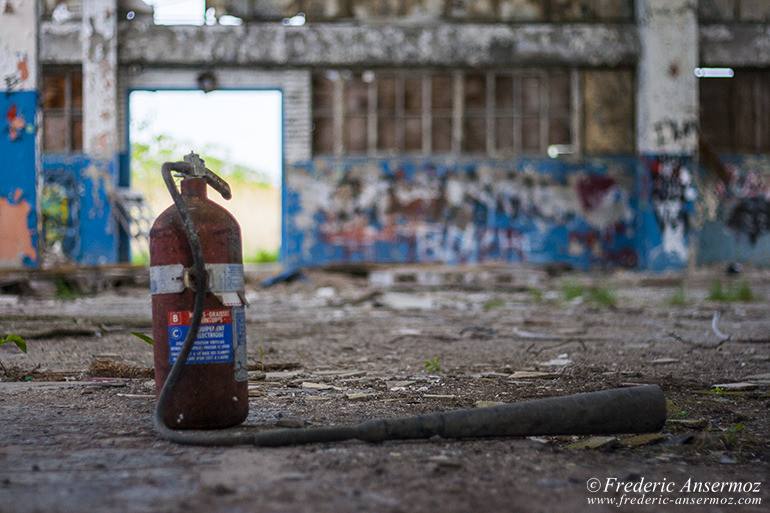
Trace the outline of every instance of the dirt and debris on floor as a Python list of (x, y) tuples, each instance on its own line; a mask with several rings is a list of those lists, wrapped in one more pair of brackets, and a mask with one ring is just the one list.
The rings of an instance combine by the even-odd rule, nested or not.
[(150, 421), (155, 403), (151, 347), (133, 333), (150, 334), (150, 292), (132, 280), (101, 287), (99, 294), (61, 293), (44, 286), (45, 294), (0, 295), (0, 337), (15, 333), (27, 340), (27, 355), (8, 342), (0, 347), (0, 512), (142, 511), (399, 512), (440, 511), (678, 511), (687, 500), (698, 511), (766, 511), (770, 498), (770, 321), (770, 272), (748, 269), (730, 278), (720, 268), (668, 275), (625, 273), (583, 274), (560, 270), (497, 266), (458, 267), (422, 266), (360, 270), (353, 274), (309, 270), (289, 280), (268, 280), (273, 274), (257, 267), (247, 273), (250, 414), (246, 423), (255, 429), (355, 424), (376, 417), (396, 417), (651, 383), (661, 385), (668, 400), (668, 420), (662, 432), (642, 435), (536, 437), (367, 443), (351, 442), (276, 449), (186, 447), (157, 439)]

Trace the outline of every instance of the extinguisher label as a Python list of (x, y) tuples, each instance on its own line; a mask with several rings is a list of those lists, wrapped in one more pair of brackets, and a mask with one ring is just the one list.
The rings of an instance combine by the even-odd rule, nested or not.
[(235, 335), (235, 349), (234, 353), (235, 377), (235, 381), (248, 381), (247, 349), (246, 345), (245, 310), (243, 306), (232, 308), (233, 320), (233, 331)]
[[(233, 341), (233, 329), (232, 314), (230, 309), (204, 311), (196, 339), (186, 362), (188, 364), (225, 363), (232, 361), (234, 352)], [(170, 364), (174, 365), (189, 330), (192, 315), (191, 311), (175, 311), (168, 313), (168, 331)]]
[(155, 266), (150, 267), (150, 288), (153, 295), (158, 294), (177, 293), (181, 292), (186, 288), (183, 280), (184, 268), (183, 264), (173, 264), (175, 265)]

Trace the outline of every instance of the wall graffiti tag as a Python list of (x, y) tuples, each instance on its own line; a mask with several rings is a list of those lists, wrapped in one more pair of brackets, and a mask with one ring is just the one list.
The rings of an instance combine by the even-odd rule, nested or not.
[(17, 103), (12, 103), (7, 110), (5, 116), (7, 124), (8, 137), (10, 141), (15, 141), (19, 139), (26, 126), (24, 115), (19, 113), (19, 109)]
[(717, 193), (722, 203), (727, 206), (727, 210), (725, 222), (728, 227), (747, 236), (753, 246), (762, 235), (770, 232), (770, 169), (758, 161), (751, 162), (747, 160), (742, 163), (735, 163), (727, 166), (729, 181), (727, 185), (720, 182), (717, 185)]
[(315, 263), (334, 261), (370, 261), (471, 263), (493, 261), (520, 262), (567, 262), (582, 268), (598, 265), (636, 266), (638, 260), (634, 247), (634, 210), (631, 204), (630, 185), (633, 181), (634, 162), (623, 162), (609, 175), (606, 165), (576, 166), (559, 166), (547, 161), (523, 161), (515, 163), (475, 162), (445, 165), (432, 162), (357, 160), (331, 161), (320, 159), (308, 165), (295, 167), (286, 176), (287, 197), (298, 199), (294, 211), (283, 216), (288, 226), (284, 234), (292, 239), (286, 246), (299, 249), (284, 254), (288, 262)]
[(661, 235), (662, 243), (657, 252), (673, 254), (677, 258), (684, 262), (688, 256), (687, 238), (691, 230), (692, 220), (691, 206), (698, 196), (693, 180), (692, 166), (690, 159), (684, 158), (663, 156), (648, 159), (648, 167), (652, 182), (651, 197), (655, 215)]

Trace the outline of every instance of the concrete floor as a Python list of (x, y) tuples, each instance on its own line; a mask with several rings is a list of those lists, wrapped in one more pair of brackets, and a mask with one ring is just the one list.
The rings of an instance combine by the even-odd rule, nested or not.
[[(149, 292), (143, 288), (122, 288), (96, 295), (61, 298), (0, 296), (0, 335), (18, 334), (28, 339), (28, 355), (7, 344), (0, 348), (0, 512), (159, 511), (405, 511), (680, 511), (682, 501), (701, 502), (692, 511), (765, 511), (770, 497), (770, 406), (769, 272), (749, 270), (729, 280), (720, 269), (672, 275), (566, 273), (553, 277), (539, 269), (486, 267), (457, 269), (429, 266), (378, 271), (371, 280), (317, 271), (306, 273), (307, 280), (260, 288), (267, 271), (252, 267), (248, 275), (247, 329), (251, 367), (249, 428), (351, 425), (375, 417), (395, 417), (652, 383), (661, 385), (668, 400), (668, 421), (658, 437), (638, 438), (620, 434), (606, 439), (573, 436), (326, 444), (284, 448), (210, 448), (179, 446), (157, 439), (151, 421), (155, 400), (151, 379), (152, 348), (129, 332), (150, 332)], [(757, 297), (754, 301), (707, 300), (716, 280), (735, 292), (745, 283)], [(724, 483), (743, 488), (704, 492), (703, 483)], [(717, 328), (731, 337), (722, 342), (711, 326), (716, 311), (722, 314)], [(676, 486), (644, 492), (644, 484), (674, 482)], [(116, 377), (130, 371), (141, 378)]]

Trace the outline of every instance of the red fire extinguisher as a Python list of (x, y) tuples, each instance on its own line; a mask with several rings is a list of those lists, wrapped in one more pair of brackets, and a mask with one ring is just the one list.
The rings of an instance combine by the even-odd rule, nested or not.
[[(226, 200), (231, 198), (228, 184), (205, 167), (204, 161), (196, 153), (190, 153), (180, 162), (167, 162), (162, 168), (164, 179), (175, 203), (158, 216), (150, 230), (150, 264), (156, 393), (159, 397), (156, 421), (171, 429), (199, 429), (222, 428), (241, 424), (248, 414), (248, 402), (244, 286), (240, 229), (234, 218), (224, 209), (207, 198), (207, 185), (212, 185)], [(177, 191), (171, 172), (182, 175), (181, 192)]]

